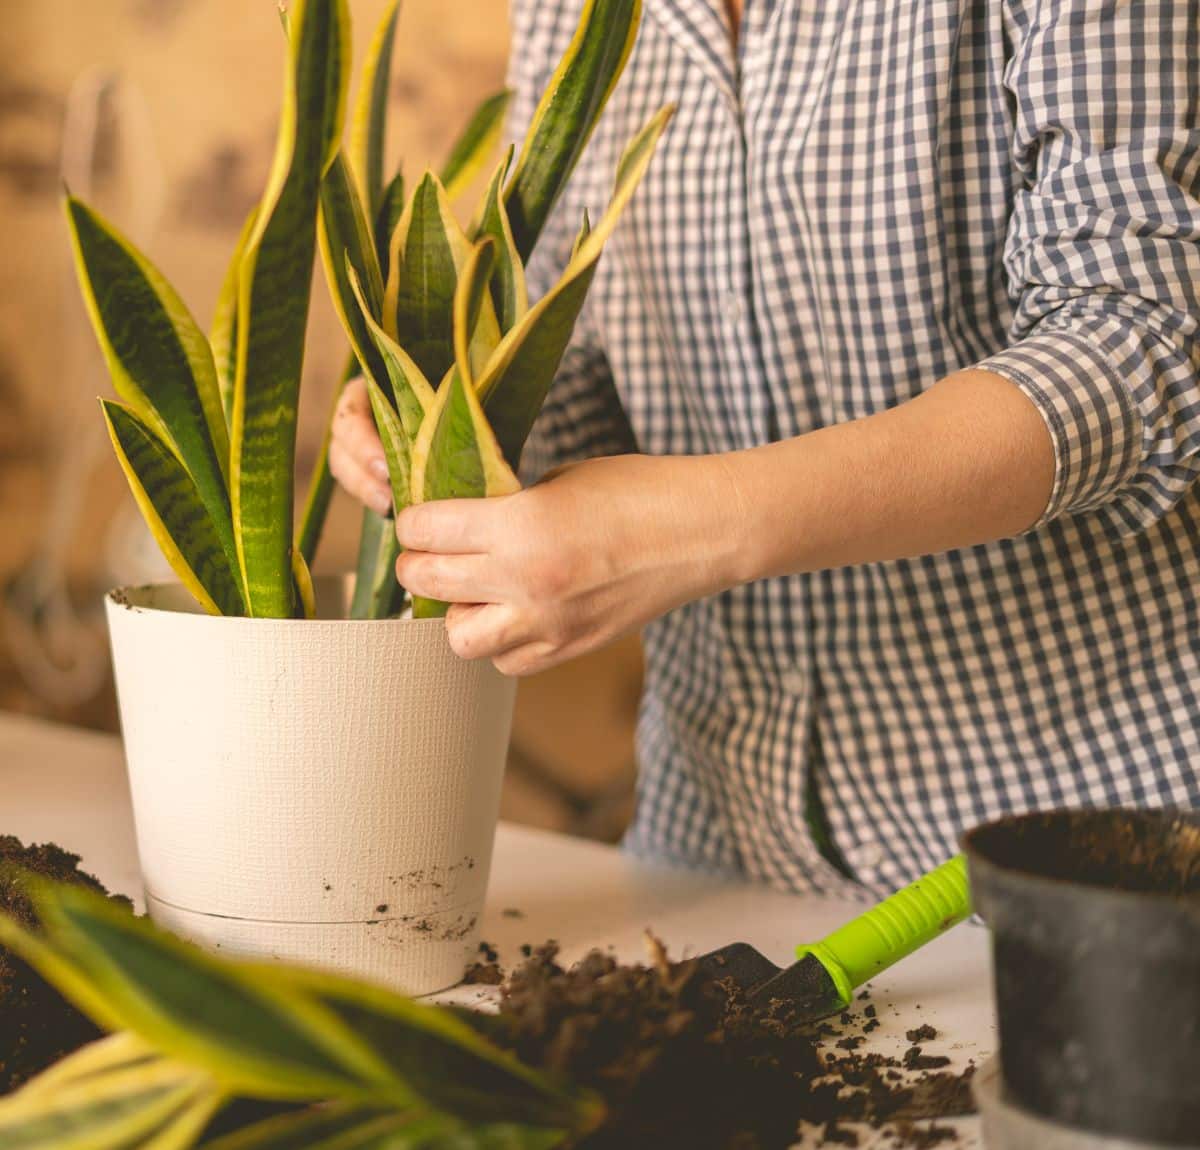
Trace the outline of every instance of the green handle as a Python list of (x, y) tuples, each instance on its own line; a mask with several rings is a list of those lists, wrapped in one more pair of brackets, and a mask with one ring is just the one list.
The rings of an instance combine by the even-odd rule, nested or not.
[(969, 916), (972, 912), (965, 857), (958, 855), (838, 929), (816, 944), (797, 947), (797, 957), (801, 959), (811, 954), (818, 958), (829, 972), (845, 1003), (851, 1001), (854, 989)]

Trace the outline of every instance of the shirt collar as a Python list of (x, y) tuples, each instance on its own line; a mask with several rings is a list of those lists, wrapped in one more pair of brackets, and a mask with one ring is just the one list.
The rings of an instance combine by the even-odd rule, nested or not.
[(708, 78), (732, 99), (736, 99), (736, 67), (729, 23), (723, 0), (645, 0), (646, 10), (697, 64)]

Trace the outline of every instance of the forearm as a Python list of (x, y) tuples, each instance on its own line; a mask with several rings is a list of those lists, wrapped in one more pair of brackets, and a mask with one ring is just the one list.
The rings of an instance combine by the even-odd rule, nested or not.
[(948, 377), (918, 397), (891, 410), (759, 448), (708, 458), (706, 466), (725, 476), (724, 506), (713, 510), (729, 533), (717, 542), (708, 575), (718, 585), (727, 586), (763, 577), (934, 553), (1016, 535), (1036, 522), (1048, 502), (1054, 478), (1053, 445), (1040, 415), (1031, 402), (1009, 381), (985, 371), (967, 370)]

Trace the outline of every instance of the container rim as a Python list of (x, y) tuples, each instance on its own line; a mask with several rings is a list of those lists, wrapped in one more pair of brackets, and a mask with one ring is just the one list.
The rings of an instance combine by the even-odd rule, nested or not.
[[(960, 834), (959, 843), (971, 867), (997, 877), (1016, 878), (1047, 891), (1059, 891), (1082, 888), (1124, 904), (1136, 901), (1143, 903), (1149, 899), (1169, 905), (1200, 905), (1200, 895), (1166, 890), (1131, 890), (1084, 878), (1069, 878), (995, 859), (981, 845), (980, 838), (999, 830), (1057, 819), (1077, 821), (1092, 818), (1126, 817), (1146, 823), (1182, 823), (1195, 828), (1200, 842), (1200, 812), (1182, 808), (1162, 808), (1099, 807), (1095, 808), (1057, 808), (1004, 816), (978, 824)], [(1200, 860), (1196, 869), (1200, 873)]]
[(408, 615), (383, 619), (352, 619), (339, 612), (335, 605), (340, 603), (342, 612), (348, 603), (353, 581), (353, 574), (319, 575), (312, 579), (319, 614), (313, 619), (288, 619), (216, 615), (205, 611), (181, 583), (173, 581), (119, 586), (104, 592), (103, 601), (107, 612), (121, 610), (136, 615), (177, 619), (195, 619), (199, 623), (258, 628), (299, 627), (314, 628), (349, 625), (353, 626), (426, 628), (445, 627), (444, 618), (415, 619)]

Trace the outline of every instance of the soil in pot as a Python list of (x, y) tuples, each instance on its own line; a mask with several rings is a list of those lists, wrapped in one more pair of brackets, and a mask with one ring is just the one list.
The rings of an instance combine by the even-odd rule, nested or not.
[[(557, 949), (552, 943), (535, 951), (502, 983), (499, 1015), (475, 1020), (491, 1037), (530, 1064), (560, 1074), (597, 1091), (608, 1104), (610, 1116), (604, 1127), (579, 1144), (579, 1150), (624, 1150), (631, 1146), (689, 1147), (695, 1150), (774, 1150), (796, 1144), (802, 1124), (821, 1128), (824, 1141), (853, 1146), (860, 1142), (855, 1123), (886, 1130), (895, 1146), (933, 1146), (956, 1135), (936, 1119), (974, 1113), (969, 1087), (973, 1066), (963, 1073), (922, 1071), (921, 1049), (916, 1045), (901, 1059), (859, 1049), (879, 1023), (873, 1004), (822, 1024), (800, 1023), (785, 1001), (750, 1005), (731, 986), (704, 976), (692, 962), (671, 963), (657, 943), (653, 962), (628, 966), (597, 950), (568, 970), (557, 962)], [(930, 1026), (919, 1030), (922, 1043), (937, 1036)], [(949, 1059), (935, 1058), (929, 1064), (943, 1066)]]
[[(100, 1031), (27, 965), (0, 946), (0, 1096), (11, 1091), (65, 1055), (100, 1036)], [(25, 846), (14, 836), (0, 836), (0, 912), (31, 928), (38, 925), (29, 890), (29, 874), (81, 886), (108, 895), (107, 891), (97, 879), (78, 868), (79, 857), (51, 843)], [(112, 896), (118, 901), (129, 906), (128, 899)]]

